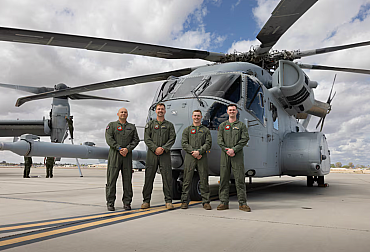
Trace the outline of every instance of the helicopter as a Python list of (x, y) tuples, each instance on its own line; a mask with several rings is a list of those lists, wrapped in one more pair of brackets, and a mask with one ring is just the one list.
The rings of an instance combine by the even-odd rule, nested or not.
[[(218, 160), (220, 150), (216, 144), (217, 126), (226, 119), (226, 106), (231, 103), (237, 103), (239, 111), (239, 119), (248, 125), (250, 137), (249, 147), (244, 149), (245, 157), (246, 177), (260, 177), (286, 175), (307, 177), (307, 186), (313, 186), (315, 179), (320, 186), (324, 185), (324, 176), (330, 172), (330, 154), (325, 135), (320, 132), (307, 132), (307, 126), (312, 116), (321, 118), (319, 126), (323, 127), (326, 116), (330, 111), (333, 98), (331, 90), (328, 99), (325, 103), (315, 99), (313, 91), (319, 83), (311, 80), (301, 69), (329, 70), (369, 74), (370, 70), (293, 63), (294, 60), (309, 56), (369, 45), (370, 42), (364, 42), (305, 51), (275, 51), (271, 50), (280, 38), (316, 1), (309, 1), (281, 1), (275, 9), (257, 37), (262, 44), (246, 52), (225, 54), (198, 50), (193, 50), (139, 43), (55, 33), (8, 28), (0, 28), (0, 40), (16, 42), (78, 48), (116, 53), (124, 53), (170, 59), (203, 59), (215, 63), (207, 66), (183, 69), (116, 80), (43, 93), (18, 99), (16, 105), (20, 106), (29, 101), (53, 97), (61, 97), (82, 92), (98, 90), (120, 86), (126, 86), (155, 81), (165, 80), (155, 94), (152, 104), (162, 102), (166, 104), (167, 112), (166, 119), (174, 123), (177, 134), (177, 139), (171, 151), (175, 199), (179, 193), (177, 189), (181, 187), (183, 156), (180, 142), (182, 129), (191, 124), (190, 116), (193, 109), (200, 109), (204, 116), (202, 123), (210, 128), (213, 139), (213, 144), (210, 154), (209, 175), (219, 175)], [(194, 177), (192, 198), (197, 199), (197, 176)], [(149, 107), (148, 120), (155, 118), (153, 106)]]
[[(127, 100), (118, 99), (103, 97), (79, 94), (75, 94), (62, 97), (55, 97), (52, 101), (49, 120), (44, 118), (41, 120), (0, 120), (0, 137), (12, 137), (16, 140), (21, 136), (25, 134), (29, 134), (37, 136), (37, 137), (33, 139), (37, 139), (41, 136), (49, 136), (52, 143), (63, 143), (68, 136), (68, 132), (73, 145), (74, 134), (73, 117), (70, 113), (70, 106), (67, 99), (78, 100), (94, 99), (127, 102), (129, 101)], [(66, 89), (69, 87), (63, 83), (56, 84), (54, 88), (42, 87), (35, 87), (16, 85), (6, 84), (0, 83), (0, 87), (13, 89), (36, 94), (41, 93)], [(76, 157), (76, 160), (81, 178), (83, 176), (80, 167), (78, 159)], [(58, 156), (57, 161), (61, 160)]]

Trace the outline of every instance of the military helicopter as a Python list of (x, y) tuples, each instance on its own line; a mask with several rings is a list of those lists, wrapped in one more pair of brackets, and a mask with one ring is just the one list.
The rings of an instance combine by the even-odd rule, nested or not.
[[(83, 92), (156, 81), (164, 81), (157, 91), (148, 112), (148, 120), (155, 118), (154, 107), (157, 102), (165, 102), (167, 110), (166, 119), (174, 123), (177, 135), (177, 139), (171, 150), (173, 172), (174, 198), (179, 198), (182, 178), (183, 154), (181, 146), (182, 129), (191, 124), (191, 112), (196, 109), (200, 109), (204, 116), (202, 123), (210, 129), (213, 139), (213, 144), (209, 154), (209, 175), (219, 176), (219, 163), (220, 149), (217, 145), (216, 137), (219, 124), (227, 119), (226, 106), (231, 103), (237, 104), (239, 109), (239, 119), (248, 125), (250, 137), (248, 148), (244, 148), (245, 164), (245, 174), (248, 178), (286, 175), (307, 177), (307, 186), (313, 186), (315, 180), (320, 187), (325, 185), (324, 178), (330, 171), (330, 153), (325, 135), (321, 132), (326, 116), (331, 111), (331, 103), (334, 97), (331, 90), (327, 102), (322, 102), (315, 99), (313, 90), (318, 84), (307, 76), (302, 69), (326, 70), (370, 74), (370, 70), (303, 64), (295, 64), (294, 60), (309, 56), (369, 45), (370, 41), (304, 51), (275, 51), (271, 49), (280, 38), (317, 0), (306, 0), (286, 1), (282, 0), (277, 6), (257, 37), (262, 44), (246, 52), (226, 54), (123, 41), (56, 33), (8, 28), (0, 28), (0, 40), (14, 42), (76, 48), (113, 53), (123, 53), (169, 59), (203, 59), (214, 63), (206, 66), (183, 69), (116, 80), (36, 94), (18, 99), (16, 106), (20, 106), (29, 101), (54, 97), (62, 97)], [(322, 119), (316, 127), (320, 127), (320, 132), (308, 132), (306, 128), (313, 115)], [(199, 199), (199, 176), (194, 176), (191, 199)]]
[[(0, 137), (13, 137), (17, 140), (21, 135), (28, 134), (34, 135), (39, 137), (42, 136), (49, 136), (52, 143), (63, 143), (68, 136), (68, 131), (72, 145), (74, 137), (73, 134), (74, 130), (73, 123), (73, 117), (70, 113), (70, 107), (68, 99), (77, 100), (93, 99), (128, 102), (128, 100), (110, 98), (79, 94), (73, 94), (62, 97), (54, 97), (51, 104), (52, 108), (50, 112), (50, 118), (48, 119), (43, 118), (42, 120), (0, 120)], [(67, 89), (67, 85), (63, 83), (56, 84), (54, 88), (44, 87), (34, 87), (17, 85), (5, 84), (0, 83), (0, 87), (14, 89), (36, 94)], [(80, 175), (82, 178), (82, 174), (78, 159), (76, 159)], [(37, 137), (33, 137), (33, 139), (37, 139)]]

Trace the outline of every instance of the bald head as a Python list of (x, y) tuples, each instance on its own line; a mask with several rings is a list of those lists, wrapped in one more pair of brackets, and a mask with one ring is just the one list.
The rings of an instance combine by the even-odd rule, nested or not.
[(126, 108), (120, 108), (117, 114), (118, 117), (120, 122), (123, 123), (125, 123), (127, 119), (128, 115), (128, 112)]

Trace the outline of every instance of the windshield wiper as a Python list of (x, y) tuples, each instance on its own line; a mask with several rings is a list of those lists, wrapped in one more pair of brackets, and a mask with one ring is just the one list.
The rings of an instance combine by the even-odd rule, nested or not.
[(204, 107), (204, 103), (201, 100), (196, 92), (202, 87), (204, 88), (198, 93), (200, 94), (209, 86), (211, 78), (211, 76), (205, 76), (202, 80), (202, 82), (192, 90), (191, 91), (191, 92), (197, 99), (199, 103), (202, 107)]

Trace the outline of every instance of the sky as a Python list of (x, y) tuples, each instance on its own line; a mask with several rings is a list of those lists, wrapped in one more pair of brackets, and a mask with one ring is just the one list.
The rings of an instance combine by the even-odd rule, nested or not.
[[(217, 52), (247, 51), (252, 47), (260, 44), (255, 37), (268, 19), (279, 1), (275, 0), (140, 0), (133, 1), (123, 0), (98, 1), (94, 0), (60, 0), (56, 1), (44, 0), (1, 0), (0, 5), (0, 26), (98, 37)], [(62, 82), (71, 87), (105, 81), (207, 64), (204, 60), (169, 60), (130, 55), (122, 55), (73, 49), (0, 42), (0, 83), (5, 83), (30, 86), (44, 86), (51, 87)], [(335, 85), (336, 96), (332, 104), (332, 112), (327, 116), (323, 132), (327, 138), (331, 152), (331, 162), (349, 163), (370, 165), (370, 77), (366, 75), (347, 73), (338, 73)], [(370, 0), (320, 0), (300, 18), (282, 37), (273, 48), (279, 50), (306, 50), (370, 40)], [(103, 101), (70, 101), (71, 109), (75, 124), (75, 143), (89, 141), (93, 142), (98, 146), (107, 146), (104, 137), (104, 130), (108, 122), (117, 120), (116, 111), (123, 106), (129, 110), (129, 121), (141, 126), (145, 125), (147, 110), (160, 83), (156, 82), (134, 86), (95, 91), (87, 94), (130, 100), (130, 103)], [(48, 116), (51, 106), (51, 99), (32, 101), (18, 108), (14, 106), (18, 97), (29, 95), (28, 93), (0, 88), (0, 120), (13, 120), (17, 119), (38, 120)], [(370, 46), (317, 56), (311, 56), (298, 60), (302, 63), (370, 69)], [(310, 79), (318, 81), (319, 85), (315, 92), (316, 99), (326, 102), (335, 73), (328, 71), (305, 71)], [(15, 162), (22, 162), (23, 158), (9, 152), (0, 152), (0, 161)], [(314, 131), (317, 118), (311, 120), (309, 130)], [(3, 142), (12, 141), (12, 138), (1, 138)], [(142, 142), (138, 149), (146, 149)], [(35, 163), (43, 158), (34, 158)]]

